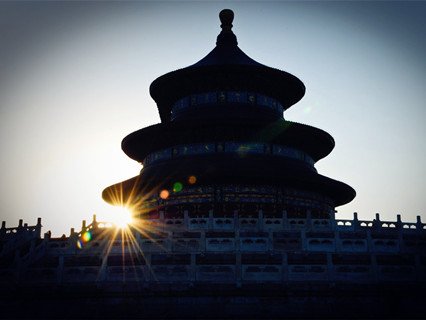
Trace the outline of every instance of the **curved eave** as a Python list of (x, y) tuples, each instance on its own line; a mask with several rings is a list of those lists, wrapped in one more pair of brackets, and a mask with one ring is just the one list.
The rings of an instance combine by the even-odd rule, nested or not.
[(214, 161), (209, 156), (203, 159), (199, 157), (196, 162), (191, 159), (181, 159), (163, 163), (150, 167), (144, 168), (141, 173), (141, 189), (148, 190), (155, 187), (162, 188), (171, 188), (174, 182), (179, 181), (186, 181), (188, 176), (195, 175), (199, 184), (233, 184), (237, 183), (274, 185), (284, 187), (293, 187), (302, 190), (307, 190), (319, 193), (328, 197), (334, 202), (335, 206), (339, 206), (348, 203), (354, 199), (356, 195), (355, 190), (347, 184), (327, 177), (307, 169), (303, 163), (296, 161), (284, 161), (280, 159), (271, 159), (267, 162), (261, 157), (251, 156), (247, 156), (242, 158), (233, 157), (232, 161), (233, 165), (229, 165), (230, 161), (229, 157), (223, 157)]
[(102, 195), (103, 200), (112, 205), (117, 206), (129, 206), (132, 202), (132, 198), (136, 197), (140, 190), (139, 188), (140, 184), (140, 177), (139, 175), (124, 181), (115, 184), (108, 187), (103, 190)]
[(221, 90), (245, 90), (263, 94), (270, 96), (278, 100), (282, 105), (285, 110), (300, 100), (305, 95), (305, 86), (301, 80), (289, 73), (276, 69), (260, 65), (245, 65), (223, 64), (221, 65), (211, 65), (195, 67), (189, 67), (168, 73), (156, 79), (150, 86), (150, 93), (152, 97), (156, 102), (159, 110), (161, 120), (164, 122), (170, 121), (171, 110), (173, 103), (179, 99), (192, 94)]
[(264, 159), (253, 157), (246, 157), (242, 159), (233, 158), (234, 165), (230, 166), (228, 156), (213, 162), (209, 158), (203, 159), (199, 158), (195, 161), (181, 159), (142, 169), (141, 175), (106, 188), (103, 193), (104, 200), (112, 204), (118, 205), (113, 195), (119, 190), (124, 203), (131, 203), (142, 198), (148, 198), (150, 194), (156, 194), (161, 188), (170, 188), (177, 181), (186, 181), (187, 177), (193, 175), (197, 176), (197, 185), (228, 184), (241, 183), (246, 184), (261, 184), (295, 188), (319, 193), (331, 199), (335, 206), (343, 205), (353, 200), (356, 194), (355, 190), (347, 184), (324, 176), (308, 170), (303, 164), (292, 161), (273, 161), (265, 165)]
[(237, 123), (231, 119), (214, 122), (199, 123), (199, 121), (195, 122), (174, 122), (154, 125), (134, 132), (124, 138), (122, 142), (122, 149), (129, 157), (140, 162), (149, 154), (156, 151), (182, 144), (218, 142), (230, 141), (253, 142), (258, 142), (280, 144), (296, 148), (308, 153), (315, 162), (327, 156), (331, 152), (335, 145), (334, 140), (328, 133), (320, 129), (298, 123), (282, 120), (267, 123), (248, 121)]

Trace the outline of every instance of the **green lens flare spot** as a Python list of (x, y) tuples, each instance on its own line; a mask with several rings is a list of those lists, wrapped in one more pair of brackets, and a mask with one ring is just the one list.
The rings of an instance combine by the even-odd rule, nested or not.
[(183, 188), (183, 184), (179, 182), (177, 182), (173, 184), (173, 192), (180, 192)]

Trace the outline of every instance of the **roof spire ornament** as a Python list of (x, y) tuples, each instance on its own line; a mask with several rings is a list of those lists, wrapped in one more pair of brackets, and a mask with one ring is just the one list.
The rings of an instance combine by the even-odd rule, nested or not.
[(219, 46), (229, 45), (232, 46), (237, 46), (238, 44), (237, 39), (235, 35), (232, 31), (233, 24), (232, 24), (234, 17), (234, 13), (232, 10), (228, 9), (223, 9), (219, 14), (219, 16), (221, 23), (222, 32), (218, 35), (216, 44)]
[(219, 17), (221, 22), (221, 27), (224, 32), (229, 32), (229, 31), (233, 32), (231, 30), (233, 26), (232, 24), (234, 17), (234, 13), (232, 10), (228, 9), (224, 9), (219, 13)]

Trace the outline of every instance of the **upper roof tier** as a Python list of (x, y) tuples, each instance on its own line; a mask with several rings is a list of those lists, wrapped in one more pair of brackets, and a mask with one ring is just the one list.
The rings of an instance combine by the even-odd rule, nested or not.
[(221, 26), (222, 30), (217, 38), (216, 47), (205, 57), (198, 62), (188, 67), (168, 73), (156, 79), (150, 86), (150, 94), (157, 104), (162, 122), (167, 122), (171, 120), (172, 107), (179, 100), (194, 94), (224, 91), (245, 91), (265, 95), (277, 100), (285, 110), (297, 102), (304, 96), (305, 86), (298, 78), (286, 72), (263, 65), (250, 58), (238, 47), (237, 38), (232, 31), (233, 11), (226, 9), (220, 12)]

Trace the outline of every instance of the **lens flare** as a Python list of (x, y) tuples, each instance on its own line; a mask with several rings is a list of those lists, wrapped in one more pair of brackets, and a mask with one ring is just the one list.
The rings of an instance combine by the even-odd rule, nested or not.
[(164, 191), (163, 189), (160, 193), (160, 198), (164, 200), (168, 198), (170, 194), (169, 195), (169, 191), (164, 189)]
[(76, 243), (76, 244), (78, 248), (78, 249), (82, 249), (83, 247), (83, 245), (81, 241), (79, 239)]
[(122, 229), (126, 228), (133, 223), (133, 215), (130, 209), (126, 207), (117, 207), (114, 211), (114, 213), (112, 217), (111, 215), (111, 220), (110, 222), (117, 228)]
[(188, 179), (188, 183), (191, 184), (195, 184), (197, 180), (197, 179), (196, 177), (192, 175), (192, 177), (191, 175)]
[[(148, 219), (144, 217), (152, 210), (151, 206), (147, 209), (144, 202), (150, 199), (157, 194), (157, 190), (146, 193), (140, 189), (139, 180), (135, 180), (131, 186), (122, 184), (118, 184), (108, 190), (106, 197), (113, 208), (109, 207), (103, 210), (101, 222), (94, 224), (94, 232), (93, 237), (97, 242), (107, 240), (103, 255), (108, 256), (112, 253), (115, 255), (120, 251), (122, 255), (122, 267), (130, 264), (134, 266), (136, 262), (135, 260), (145, 259), (145, 255), (141, 247), (137, 238), (137, 234), (141, 234), (145, 238), (151, 239), (152, 243), (156, 243), (161, 251), (168, 251), (159, 241), (157, 242), (157, 233), (160, 232), (157, 224), (150, 224)], [(166, 199), (170, 196), (170, 191), (160, 189), (159, 195), (162, 199)], [(104, 224), (104, 228), (98, 229), (99, 224)], [(82, 247), (86, 244), (82, 242), (77, 247)], [(123, 272), (123, 282), (127, 274)], [(130, 256), (130, 261), (126, 258)], [(138, 278), (138, 273), (134, 275)]]
[(307, 106), (309, 107), (304, 108), (303, 112), (306, 114), (309, 114), (311, 112), (312, 108), (313, 107)]
[(82, 236), (82, 240), (85, 242), (89, 242), (92, 238), (92, 236), (90, 232), (88, 231), (89, 232), (85, 232)]
[(180, 192), (183, 188), (183, 184), (179, 182), (175, 182), (173, 185), (173, 192)]

